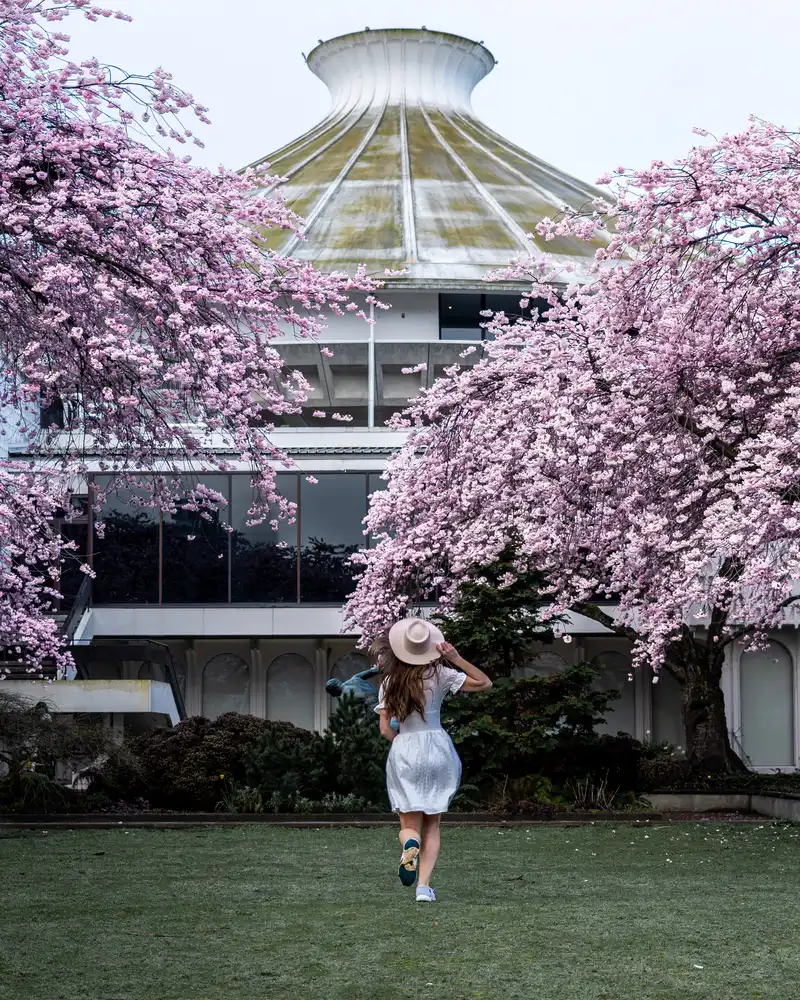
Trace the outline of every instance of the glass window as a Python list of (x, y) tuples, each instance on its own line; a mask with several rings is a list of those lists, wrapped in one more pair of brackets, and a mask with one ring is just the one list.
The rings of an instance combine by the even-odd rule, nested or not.
[[(232, 556), (232, 601), (239, 603), (297, 602), (298, 598), (298, 574), (297, 521), (291, 525), (287, 519), (278, 520), (278, 531), (274, 530), (269, 521), (250, 526), (246, 523), (252, 518), (248, 513), (255, 500), (250, 475), (238, 474), (231, 477), (232, 488), (230, 517), (233, 530), (231, 538)], [(298, 476), (293, 474), (280, 474), (276, 477), (279, 494), (296, 504)]]
[(635, 696), (633, 679), (629, 679), (632, 669), (629, 658), (621, 653), (612, 651), (599, 654), (591, 662), (600, 669), (595, 684), (595, 689), (602, 691), (619, 690), (620, 698), (611, 703), (605, 715), (606, 722), (596, 727), (596, 732), (616, 735), (621, 732), (635, 737)]
[(278, 657), (269, 665), (267, 677), (267, 718), (272, 721), (284, 721), (309, 730), (314, 730), (314, 672), (311, 664), (303, 655), (288, 653)]
[[(292, 414), (270, 415), (269, 422), (278, 427), (304, 426), (318, 428), (368, 427), (368, 410), (367, 406), (343, 405), (332, 404), (322, 406), (316, 405), (303, 408), (302, 413), (298, 414)], [(320, 417), (314, 416), (314, 412), (321, 412), (325, 415)], [(333, 419), (334, 412), (339, 419)]]
[[(388, 485), (387, 481), (383, 479), (381, 473), (368, 473), (368, 492), (370, 496), (376, 493), (387, 490)], [(368, 535), (368, 547), (375, 547), (376, 541), (373, 535)]]
[(784, 646), (773, 643), (768, 649), (743, 653), (741, 660), (741, 737), (744, 750), (753, 767), (795, 767), (793, 714), (794, 708), (792, 660)]
[(224, 526), (228, 519), (228, 507), (223, 506), (218, 510), (195, 509), (195, 505), (188, 492), (201, 484), (228, 498), (228, 475), (186, 476), (181, 479), (186, 491), (186, 498), (174, 513), (163, 512), (163, 569), (162, 602), (167, 603), (223, 603), (228, 601), (228, 559), (229, 533)]
[(61, 609), (63, 613), (68, 613), (86, 576), (80, 569), (81, 565), (88, 562), (88, 524), (86, 520), (79, 521), (64, 521), (60, 528), (60, 535), (65, 541), (74, 542), (77, 548), (63, 553), (61, 563), (61, 572), (59, 589), (62, 596)]
[(549, 305), (544, 299), (531, 299), (524, 310), (520, 304), (525, 294), (521, 292), (480, 294), (476, 293), (457, 293), (441, 294), (439, 298), (440, 310), (440, 340), (482, 340), (493, 339), (493, 335), (486, 332), (482, 325), (487, 323), (490, 318), (480, 314), (485, 311), (503, 312), (512, 323), (519, 317), (530, 317), (532, 310), (538, 308), (540, 313), (548, 309)]
[(479, 293), (447, 293), (439, 295), (440, 326), (440, 340), (482, 340), (481, 323), (487, 321), (480, 314), (483, 307), (484, 296)]
[(220, 654), (210, 658), (203, 671), (202, 695), (202, 715), (212, 720), (228, 712), (248, 714), (250, 710), (250, 673), (248, 665), (241, 657), (233, 654)]
[(305, 477), (301, 481), (300, 503), (301, 571), (301, 601), (325, 603), (343, 601), (353, 589), (353, 569), (350, 556), (367, 544), (362, 523), (366, 513), (367, 481), (364, 473), (320, 474), (316, 484), (309, 483)]
[[(93, 567), (96, 573), (93, 589), (93, 600), (99, 604), (159, 603), (159, 511), (149, 507), (136, 506), (135, 500), (145, 496), (145, 491), (125, 488), (108, 497), (96, 519), (103, 522), (105, 529), (102, 538), (95, 530)], [(108, 488), (112, 480), (107, 476), (98, 476), (95, 481), (101, 490)]]

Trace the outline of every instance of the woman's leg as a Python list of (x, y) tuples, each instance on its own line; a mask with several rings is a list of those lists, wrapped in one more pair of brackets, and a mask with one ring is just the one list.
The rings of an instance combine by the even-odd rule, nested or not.
[(440, 847), (440, 815), (422, 815), (422, 847), (419, 859), (419, 885), (427, 886), (439, 855)]
[(422, 823), (423, 818), (421, 813), (400, 813), (400, 824), (399, 839), (403, 849), (398, 874), (402, 884), (408, 886), (413, 885), (417, 878), (418, 863)]
[(410, 813), (399, 813), (400, 824), (399, 839), (403, 849), (408, 839), (412, 839), (421, 840), (421, 833), (423, 826), (423, 814), (419, 812), (414, 812)]

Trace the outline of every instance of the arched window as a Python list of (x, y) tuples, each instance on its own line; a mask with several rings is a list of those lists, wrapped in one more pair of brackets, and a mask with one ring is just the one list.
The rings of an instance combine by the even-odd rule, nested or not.
[[(141, 664), (138, 674), (139, 679), (144, 680), (167, 682), (167, 673), (166, 668), (163, 664), (147, 661)], [(186, 677), (186, 673), (184, 664), (178, 660), (173, 660), (174, 667), (178, 685), (181, 694), (185, 699)]]
[(652, 684), (653, 674), (648, 672), (645, 676), (652, 689), (652, 737), (655, 742), (667, 742), (674, 746), (685, 749), (686, 743), (682, 714), (682, 693), (680, 683), (666, 667), (661, 667), (657, 675), (657, 683)]
[(288, 653), (277, 657), (269, 666), (267, 677), (267, 718), (271, 720), (289, 722), (299, 727), (314, 730), (314, 672), (311, 664), (302, 654)]
[(203, 672), (202, 697), (202, 714), (209, 719), (214, 719), (223, 714), (230, 712), (246, 714), (250, 711), (250, 672), (247, 663), (237, 655), (224, 653), (212, 657), (207, 663)]
[(754, 767), (795, 767), (794, 750), (794, 701), (792, 660), (787, 650), (779, 643), (772, 643), (768, 649), (744, 652), (740, 663), (741, 707), (741, 736), (743, 749)]
[(547, 650), (534, 655), (529, 663), (525, 667), (515, 669), (512, 673), (512, 678), (517, 679), (536, 676), (545, 677), (552, 676), (559, 673), (565, 669), (566, 665), (565, 659), (557, 653)]
[[(345, 681), (349, 679), (356, 674), (367, 669), (370, 665), (366, 657), (362, 654), (355, 651), (349, 651), (338, 658), (331, 669), (330, 673), (330, 677)], [(368, 681), (377, 689), (380, 682), (380, 675), (376, 675)]]
[(634, 684), (629, 678), (632, 669), (629, 657), (617, 651), (607, 651), (599, 654), (591, 661), (599, 670), (594, 686), (596, 690), (605, 691), (618, 690), (621, 696), (611, 704), (605, 714), (606, 723), (596, 726), (597, 732), (615, 735), (620, 732), (635, 736), (635, 707)]
[(138, 676), (139, 680), (148, 680), (162, 682), (166, 682), (166, 672), (163, 664), (147, 661), (142, 663), (139, 669)]

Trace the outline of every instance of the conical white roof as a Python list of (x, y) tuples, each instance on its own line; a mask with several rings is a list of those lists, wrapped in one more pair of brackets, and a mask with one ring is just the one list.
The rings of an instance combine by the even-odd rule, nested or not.
[(270, 234), (270, 246), (295, 257), (309, 259), (325, 269), (351, 270), (362, 262), (377, 277), (387, 268), (409, 271), (402, 284), (429, 287), (475, 284), (522, 252), (548, 253), (583, 270), (595, 251), (583, 242), (561, 238), (547, 242), (534, 233), (537, 223), (546, 216), (559, 216), (565, 203), (580, 208), (601, 194), (598, 190), (572, 178), (502, 138), (477, 119), (471, 108), (471, 92), (496, 64), (493, 56), (483, 45), (458, 36), (426, 30), (398, 29), (357, 32), (322, 43), (308, 55), (307, 66), (330, 88), (331, 112), (318, 126), (259, 162), (284, 179), (279, 187), (289, 206), (306, 221), (303, 240), (288, 234)]

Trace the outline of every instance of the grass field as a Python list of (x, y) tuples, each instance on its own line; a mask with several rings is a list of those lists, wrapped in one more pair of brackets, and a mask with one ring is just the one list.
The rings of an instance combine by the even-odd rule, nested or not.
[(396, 881), (396, 844), (391, 830), (297, 830), (256, 827), (170, 831), (92, 831), (0, 834), (0, 997), (4, 1000), (366, 1000), (403, 1000), (414, 997), (561, 1000), (788, 1000), (800, 994), (800, 829), (788, 827), (691, 825), (634, 829), (623, 827), (445, 830), (444, 854), (435, 884), (441, 900), (433, 905), (418, 904)]

